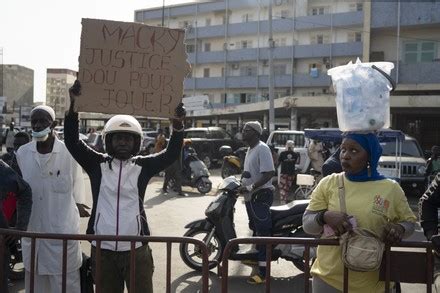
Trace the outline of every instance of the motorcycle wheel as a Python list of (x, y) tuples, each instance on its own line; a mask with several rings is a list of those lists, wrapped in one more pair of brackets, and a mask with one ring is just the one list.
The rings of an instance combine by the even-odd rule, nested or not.
[(221, 175), (223, 179), (236, 174), (237, 174), (241, 173), (237, 171), (236, 168), (235, 168), (228, 163), (223, 163), (221, 170)]
[(196, 186), (197, 190), (202, 194), (205, 194), (210, 192), (212, 188), (212, 183), (210, 182), (206, 182), (201, 178), (196, 182)]
[[(199, 246), (189, 243), (181, 243), (179, 247), (180, 255), (185, 264), (189, 267), (197, 271), (202, 271), (202, 254)], [(208, 266), (210, 270), (216, 267), (220, 263), (223, 251), (223, 247), (218, 237), (214, 234), (210, 241), (207, 245), (208, 249), (208, 258), (209, 262)], [(190, 229), (183, 235), (186, 237), (190, 237), (205, 241), (211, 231), (203, 229)]]
[(288, 199), (289, 201), (296, 200), (309, 199), (313, 190), (311, 187), (305, 186), (299, 186), (295, 191), (293, 194), (293, 196), (291, 195), (290, 194)]

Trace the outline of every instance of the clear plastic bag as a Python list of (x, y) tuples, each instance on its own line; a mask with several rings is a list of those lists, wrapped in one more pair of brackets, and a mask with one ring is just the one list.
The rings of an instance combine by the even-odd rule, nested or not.
[(394, 67), (394, 63), (386, 62), (362, 63), (358, 58), (355, 64), (351, 62), (346, 65), (333, 68), (328, 71), (328, 75), (332, 78), (333, 85), (336, 91), (336, 102), (338, 122), (341, 131), (360, 131), (377, 130), (383, 128), (388, 128), (390, 124), (390, 92), (392, 85), (388, 79), (380, 72), (372, 67), (374, 65), (385, 73), (389, 75)]

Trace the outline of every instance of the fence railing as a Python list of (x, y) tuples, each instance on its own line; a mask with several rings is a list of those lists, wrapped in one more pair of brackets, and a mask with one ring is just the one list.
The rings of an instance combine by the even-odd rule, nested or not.
[[(433, 263), (432, 242), (402, 242), (392, 247), (395, 248), (422, 248), (426, 250), (425, 252), (407, 251), (399, 251), (391, 250), (391, 246), (386, 246), (381, 268), (381, 276), (385, 282), (385, 292), (390, 292), (390, 285), (392, 281), (412, 283), (426, 283), (426, 292), (432, 293), (433, 271)], [(234, 247), (240, 244), (254, 244), (266, 246), (266, 276), (265, 291), (269, 293), (271, 285), (271, 269), (272, 247), (279, 244), (293, 244), (305, 246), (304, 255), (304, 292), (309, 292), (310, 264), (311, 260), (310, 255), (310, 248), (322, 245), (339, 246), (339, 241), (335, 239), (286, 238), (270, 237), (254, 237), (252, 238), (238, 238), (230, 240), (225, 247), (222, 258), (221, 277), (221, 293), (228, 293), (228, 259)], [(345, 267), (343, 278), (344, 282), (343, 289), (344, 293), (348, 292), (349, 270)], [(393, 265), (392, 261), (396, 262)]]
[[(31, 260), (30, 283), (30, 293), (34, 292), (35, 255), (37, 239), (53, 239), (62, 241), (63, 245), (62, 260), (62, 293), (66, 292), (67, 249), (67, 241), (95, 241), (96, 245), (96, 271), (95, 276), (96, 280), (95, 289), (95, 293), (102, 293), (101, 281), (101, 245), (102, 241), (110, 241), (131, 242), (130, 257), (130, 289), (128, 293), (135, 292), (135, 280), (134, 276), (135, 270), (135, 248), (136, 242), (149, 243), (155, 242), (158, 243), (166, 243), (166, 265), (166, 293), (171, 292), (171, 255), (173, 243), (190, 243), (199, 247), (202, 259), (202, 293), (208, 293), (208, 276), (209, 272), (208, 263), (208, 247), (200, 240), (187, 237), (136, 236), (91, 235), (63, 234), (55, 234), (37, 233), (23, 232), (14, 230), (0, 229), (0, 276), (3, 276), (4, 263), (6, 244), (4, 235), (14, 235), (31, 239)], [(1, 286), (2, 278), (0, 278), (0, 288)]]

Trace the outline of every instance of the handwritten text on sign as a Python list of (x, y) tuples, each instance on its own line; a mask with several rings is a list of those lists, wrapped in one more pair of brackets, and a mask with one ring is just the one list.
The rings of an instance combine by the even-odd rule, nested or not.
[(189, 66), (187, 62), (184, 43), (184, 31), (180, 30), (157, 27), (152, 27), (140, 24), (90, 19), (82, 19), (81, 51), (79, 61), (79, 79), (82, 85), (82, 95), (76, 104), (77, 111), (138, 115), (158, 117), (173, 117), (175, 107), (180, 103), (183, 94), (183, 80), (189, 70)]

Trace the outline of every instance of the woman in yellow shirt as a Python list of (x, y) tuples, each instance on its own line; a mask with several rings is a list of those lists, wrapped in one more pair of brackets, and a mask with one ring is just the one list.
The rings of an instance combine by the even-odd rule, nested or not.
[[(379, 174), (377, 168), (382, 149), (376, 136), (372, 133), (364, 134), (349, 133), (344, 135), (341, 147), (340, 159), (344, 174), (345, 197), (347, 214), (341, 212), (338, 191), (338, 174), (333, 174), (322, 179), (312, 194), (311, 201), (303, 217), (304, 230), (309, 234), (318, 235), (323, 233), (323, 227), (326, 223), (337, 237), (354, 228), (348, 217), (354, 216), (357, 227), (366, 228), (373, 232), (385, 242), (389, 244), (397, 243), (403, 238), (409, 237), (413, 232), (416, 218), (410, 208), (404, 193), (398, 183)], [(313, 277), (313, 293), (319, 293), (341, 292), (343, 288), (343, 272), (344, 268), (341, 256), (341, 248), (337, 246), (318, 246), (317, 258), (311, 269), (311, 273)], [(384, 292), (384, 283), (379, 281), (379, 271), (367, 272), (361, 272), (349, 271), (349, 292)]]

